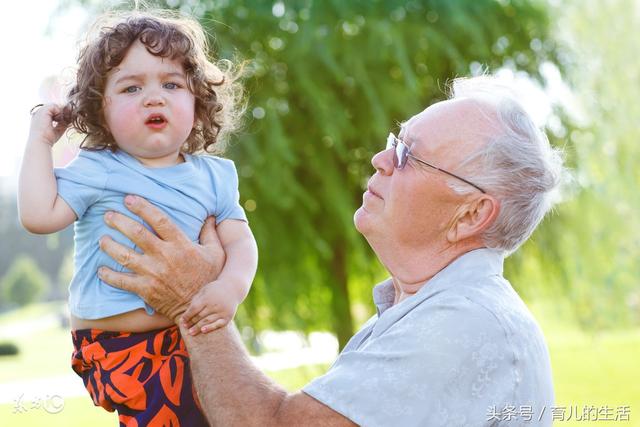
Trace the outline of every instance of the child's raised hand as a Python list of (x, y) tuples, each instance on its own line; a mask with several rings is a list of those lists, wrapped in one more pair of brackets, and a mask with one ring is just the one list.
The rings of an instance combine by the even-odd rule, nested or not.
[(190, 335), (209, 332), (227, 325), (233, 318), (237, 309), (239, 302), (235, 296), (232, 288), (219, 281), (214, 281), (204, 286), (193, 298), (189, 307), (182, 316), (181, 321), (189, 330)]
[(52, 146), (58, 141), (68, 126), (68, 118), (62, 107), (56, 104), (46, 104), (41, 106), (37, 106), (32, 110), (31, 127), (30, 126), (29, 140), (46, 143)]

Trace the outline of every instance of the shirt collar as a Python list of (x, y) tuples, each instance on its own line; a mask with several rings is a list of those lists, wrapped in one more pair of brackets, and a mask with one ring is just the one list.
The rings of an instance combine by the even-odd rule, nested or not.
[(159, 167), (149, 167), (144, 165), (136, 158), (130, 154), (119, 149), (114, 153), (109, 152), (114, 158), (118, 162), (152, 179), (167, 180), (170, 182), (181, 181), (188, 179), (194, 179), (194, 175), (195, 169), (192, 156), (183, 152), (184, 162), (169, 166)]
[[(504, 252), (500, 250), (485, 248), (480, 248), (463, 254), (452, 262), (426, 282), (415, 295), (403, 301), (417, 302), (413, 298), (425, 299), (437, 292), (440, 292), (470, 278), (478, 278), (496, 275), (501, 276), (503, 272)], [(395, 298), (395, 290), (391, 278), (377, 284), (373, 289), (373, 299), (379, 315), (392, 306)]]

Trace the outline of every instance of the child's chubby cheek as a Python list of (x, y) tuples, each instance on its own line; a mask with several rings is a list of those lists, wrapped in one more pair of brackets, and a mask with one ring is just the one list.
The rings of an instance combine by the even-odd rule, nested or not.
[(107, 126), (113, 131), (121, 127), (127, 127), (139, 117), (140, 113), (136, 103), (129, 100), (124, 100), (107, 96), (105, 96), (103, 103), (104, 116)]

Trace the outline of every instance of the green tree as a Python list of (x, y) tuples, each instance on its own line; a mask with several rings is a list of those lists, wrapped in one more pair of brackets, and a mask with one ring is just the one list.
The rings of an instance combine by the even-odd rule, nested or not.
[[(28, 254), (48, 279), (49, 283), (55, 283), (64, 255), (73, 248), (73, 226), (69, 227), (57, 233), (46, 235), (34, 235), (26, 232), (19, 222), (15, 194), (0, 194), (0, 243), (0, 278), (7, 272), (14, 263), (19, 254)], [(55, 291), (51, 289), (46, 292)]]
[(0, 287), (3, 291), (4, 301), (22, 306), (38, 300), (43, 294), (47, 287), (47, 279), (30, 257), (22, 255), (16, 259), (11, 267), (2, 280), (2, 286)]
[(443, 96), (444, 83), (453, 76), (470, 74), (484, 66), (494, 69), (507, 65), (537, 75), (540, 61), (557, 60), (544, 4), (533, 1), (502, 2), (485, 0), (470, 2), (430, 1), (399, 2), (393, 1), (262, 2), (258, 1), (202, 2), (202, 22), (213, 32), (221, 56), (231, 57), (235, 50), (251, 58), (249, 86), (251, 116), (247, 132), (229, 152), (237, 162), (241, 178), (241, 192), (261, 251), (260, 273), (244, 311), (257, 326), (266, 320), (271, 326), (305, 328), (331, 327), (343, 345), (353, 332), (352, 300), (369, 300), (372, 281), (381, 277), (368, 246), (352, 225), (352, 215), (361, 202), (363, 186), (372, 170), (368, 159), (383, 146), (386, 134), (406, 118)]
[(397, 130), (398, 124), (436, 100), (443, 99), (447, 80), (480, 72), (485, 66), (492, 70), (505, 66), (538, 76), (539, 64), (544, 61), (558, 62), (546, 2), (534, 0), (491, 0), (453, 1), (445, 0), (379, 1), (306, 0), (280, 1), (247, 0), (227, 1), (204, 0), (197, 2), (174, 0), (159, 5), (183, 9), (197, 16), (210, 34), (218, 57), (247, 59), (249, 106), (246, 129), (227, 153), (238, 163), (241, 196), (259, 245), (260, 266), (253, 290), (239, 313), (240, 319), (258, 328), (332, 329), (343, 346), (355, 329), (351, 308), (364, 300), (369, 308), (372, 283), (384, 276), (367, 244), (352, 225), (352, 215), (361, 202), (363, 187), (372, 170), (368, 159), (383, 146), (389, 130)]
[(638, 283), (640, 275), (640, 216), (640, 193), (640, 174), (637, 166), (640, 162), (640, 131), (637, 120), (640, 115), (640, 87), (637, 80), (640, 75), (640, 61), (635, 54), (640, 48), (640, 5), (634, 0), (613, 0), (605, 3), (589, 0), (584, 2), (563, 4), (558, 23), (559, 39), (571, 48), (572, 60), (565, 76), (572, 87), (581, 118), (581, 126), (568, 132), (568, 153), (573, 164), (575, 179), (572, 198), (559, 207), (557, 219), (544, 228), (539, 235), (559, 256), (551, 263), (543, 263), (542, 268), (552, 267), (558, 274), (549, 280), (551, 289), (570, 298), (578, 320), (585, 328), (592, 329), (627, 325), (640, 322), (640, 294)]
[(57, 281), (57, 285), (53, 287), (54, 291), (54, 297), (64, 299), (68, 297), (68, 293), (69, 285), (73, 277), (74, 270), (73, 255), (73, 251), (69, 251), (64, 258), (59, 270)]

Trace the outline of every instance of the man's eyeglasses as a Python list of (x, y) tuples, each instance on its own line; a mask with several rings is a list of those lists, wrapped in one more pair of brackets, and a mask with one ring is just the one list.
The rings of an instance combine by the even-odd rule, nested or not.
[(394, 148), (394, 167), (399, 170), (403, 169), (409, 158), (411, 158), (416, 161), (427, 166), (464, 182), (472, 186), (482, 192), (486, 194), (485, 190), (469, 181), (463, 178), (429, 163), (414, 156), (410, 152), (410, 148), (401, 140), (392, 133), (390, 133), (387, 138), (386, 150)]

